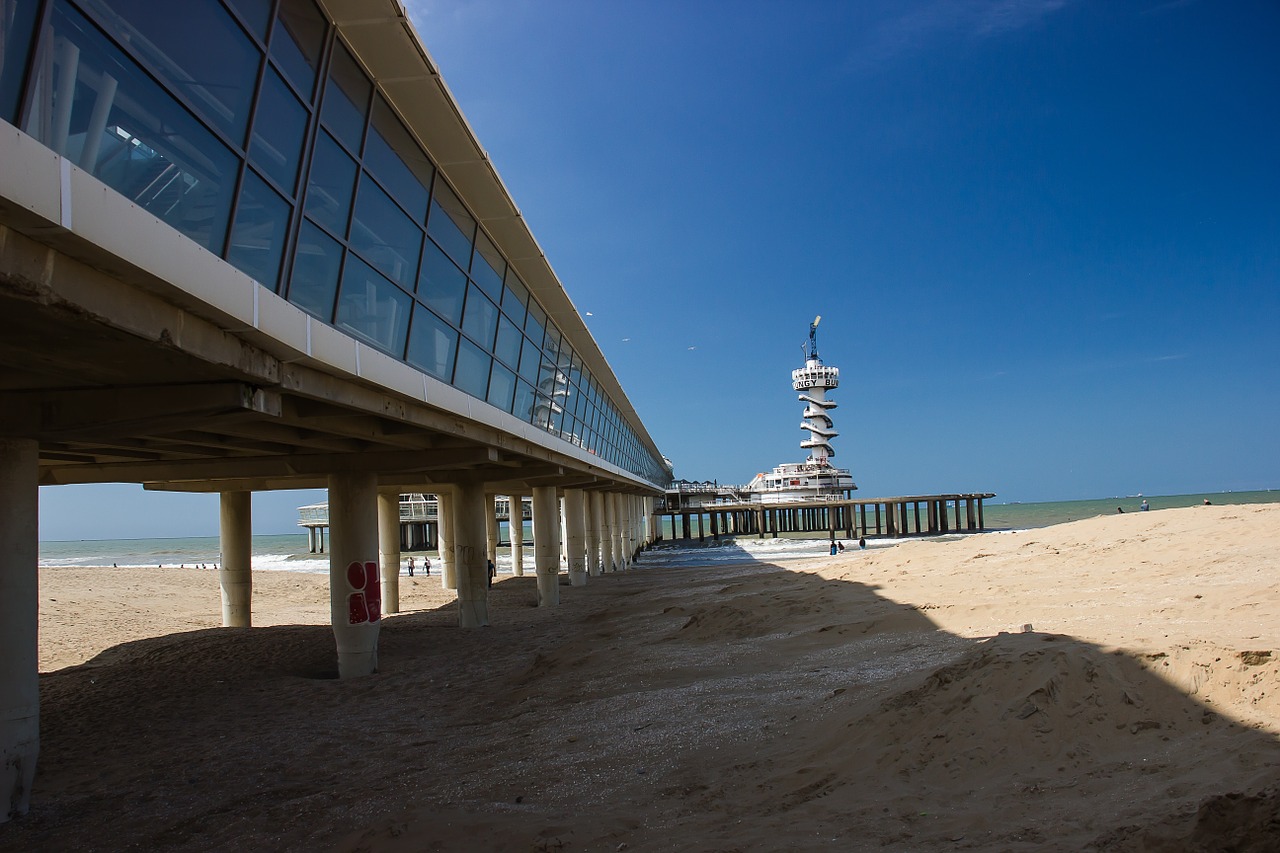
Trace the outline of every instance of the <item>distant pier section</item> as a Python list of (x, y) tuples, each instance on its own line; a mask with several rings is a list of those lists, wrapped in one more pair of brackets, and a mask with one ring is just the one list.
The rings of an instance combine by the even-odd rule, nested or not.
[(654, 513), (669, 522), (673, 538), (704, 540), (709, 537), (749, 535), (777, 537), (781, 533), (827, 533), (833, 540), (839, 535), (851, 539), (867, 536), (896, 537), (985, 531), (984, 501), (996, 497), (993, 492), (865, 498), (854, 498), (848, 493), (793, 500), (763, 500), (740, 487), (708, 482), (678, 481), (670, 485)]

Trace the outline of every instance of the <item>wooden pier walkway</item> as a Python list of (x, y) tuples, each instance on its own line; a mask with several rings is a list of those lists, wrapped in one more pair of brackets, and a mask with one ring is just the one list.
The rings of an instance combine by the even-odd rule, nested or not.
[(760, 538), (795, 532), (827, 532), (833, 540), (840, 534), (849, 539), (870, 536), (940, 535), (952, 532), (977, 532), (985, 529), (983, 501), (995, 497), (995, 493), (967, 493), (868, 498), (838, 496), (828, 499), (770, 502), (707, 500), (711, 493), (682, 491), (676, 495), (668, 492), (668, 499), (654, 514), (669, 521), (675, 538), (704, 540), (708, 536), (756, 534)]

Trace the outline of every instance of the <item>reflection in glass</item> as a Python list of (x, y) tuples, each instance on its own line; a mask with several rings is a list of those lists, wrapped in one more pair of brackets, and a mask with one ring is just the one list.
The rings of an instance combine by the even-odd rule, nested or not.
[(318, 135), (312, 158), (305, 207), (306, 213), (317, 222), (326, 226), (335, 234), (345, 237), (347, 222), (349, 216), (357, 167), (355, 163), (328, 134), (322, 131)]
[(251, 171), (246, 171), (243, 182), (226, 259), (259, 282), (275, 291), (277, 283), (291, 208), (287, 202)]
[(531, 383), (536, 383), (538, 378), (542, 355), (541, 348), (526, 337), (522, 344), (522, 352), (519, 367), (519, 374)]
[(417, 223), (423, 222), (427, 211), (428, 189), (431, 185), (433, 168), (413, 138), (405, 129), (383, 98), (378, 97), (375, 102), (373, 118), (364, 154), (365, 166), (401, 203)]
[(288, 300), (327, 323), (331, 323), (334, 311), (342, 252), (341, 246), (312, 223), (305, 221), (300, 231), (287, 293)]
[(443, 180), (437, 179), (435, 185), (427, 227), (428, 232), (465, 272), (470, 268), (472, 241), (475, 231), (475, 223), (461, 203)]
[(21, 88), (23, 74), (29, 53), (36, 15), (39, 5), (35, 0), (0, 0), (0, 120), (16, 125), (18, 108), (21, 100)]
[(468, 293), (463, 322), (462, 330), (486, 350), (492, 349), (497, 322), (498, 312), (496, 306), (491, 302), (472, 284), (468, 289)]
[(212, 124), (226, 133), (237, 147), (243, 144), (260, 54), (257, 47), (224, 9), (215, 1), (158, 3), (153, 0), (87, 0), (81, 5), (108, 32), (135, 51), (146, 67)]
[(532, 420), (534, 408), (536, 401), (536, 394), (532, 386), (523, 380), (518, 380), (512, 412), (515, 416), (523, 421), (528, 422)]
[(460, 342), (458, 351), (454, 382), (454, 387), (480, 399), (486, 399), (487, 386), (492, 358), (489, 355), (463, 337)]
[(522, 334), (512, 322), (504, 316), (499, 319), (497, 337), (493, 353), (510, 367), (518, 367), (521, 347), (524, 339)]
[(239, 12), (252, 33), (265, 43), (267, 25), (269, 21), (273, 4), (272, 0), (229, 0), (229, 5)]
[(377, 185), (366, 177), (360, 182), (350, 238), (351, 246), (376, 267), (407, 288), (412, 289), (417, 270), (423, 233)]
[(270, 49), (271, 56), (306, 99), (310, 99), (314, 91), (314, 85), (324, 39), (326, 24), (312, 0), (281, 0), (277, 24), (273, 33)]
[(446, 382), (451, 381), (458, 340), (458, 332), (420, 304), (415, 304), (407, 357), (408, 362)]
[(495, 302), (501, 301), (503, 288), (502, 283), (506, 265), (501, 255), (483, 231), (477, 231), (476, 240), (476, 252), (472, 262), (471, 277)]
[(64, 4), (57, 4), (50, 19), (55, 39), (43, 39), (30, 112), (24, 130), (207, 249), (222, 255), (238, 159), (170, 96), (109, 43), (85, 18)]
[(330, 66), (329, 81), (326, 87), (321, 113), (323, 122), (356, 154), (360, 152), (369, 100), (372, 92), (372, 85), (344, 45), (339, 40), (335, 45)]
[(460, 325), (467, 280), (465, 275), (431, 240), (427, 240), (424, 248), (417, 292), (436, 312), (456, 326)]
[(505, 313), (510, 316), (518, 328), (523, 328), (526, 314), (525, 306), (528, 301), (528, 290), (512, 269), (508, 268), (501, 305)]
[(411, 300), (409, 296), (357, 258), (348, 257), (343, 275), (335, 323), (339, 327), (350, 331), (398, 358), (404, 354)]
[(259, 166), (290, 195), (294, 194), (307, 120), (307, 111), (274, 70), (269, 70), (264, 77), (255, 116), (252, 139), (249, 152), (251, 162)]
[(487, 402), (505, 411), (511, 411), (513, 395), (516, 381), (515, 374), (496, 362), (493, 364), (487, 397)]

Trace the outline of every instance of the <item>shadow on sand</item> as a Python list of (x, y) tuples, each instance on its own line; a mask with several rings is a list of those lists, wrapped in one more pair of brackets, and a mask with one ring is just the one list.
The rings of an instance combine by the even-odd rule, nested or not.
[(563, 589), (560, 608), (533, 608), (535, 578), (503, 577), (491, 590), (491, 628), (460, 631), (452, 605), (386, 618), (377, 676), (337, 681), (331, 634), (326, 625), (205, 630), (115, 646), (87, 664), (42, 676), (42, 753), (31, 815), (0, 828), (0, 850), (70, 849), (574, 850), (1046, 850), (1163, 851), (1276, 849), (1279, 812), (1270, 790), (1280, 775), (1280, 745), (1272, 735), (1236, 724), (1158, 676), (1159, 661), (1105, 650), (1065, 636), (1026, 632), (973, 640), (943, 631), (920, 610), (886, 599), (874, 585), (828, 579), (748, 559), (701, 567), (646, 565)]

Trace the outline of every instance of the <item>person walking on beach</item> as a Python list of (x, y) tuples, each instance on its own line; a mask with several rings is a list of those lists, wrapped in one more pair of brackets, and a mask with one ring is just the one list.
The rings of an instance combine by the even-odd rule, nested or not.
[(865, 537), (860, 537), (859, 542), (859, 547), (861, 550), (865, 550), (867, 546), (866, 547), (866, 542)]
[(407, 564), (408, 574), (410, 577), (414, 576), (415, 564), (415, 558), (411, 556), (408, 559), (408, 566)]
[(491, 588), (493, 581), (496, 576), (496, 568), (492, 560), (488, 560), (487, 563), (488, 581), (487, 585)]
[(426, 576), (430, 576), (431, 562), (429, 557), (424, 557), (424, 573)]

